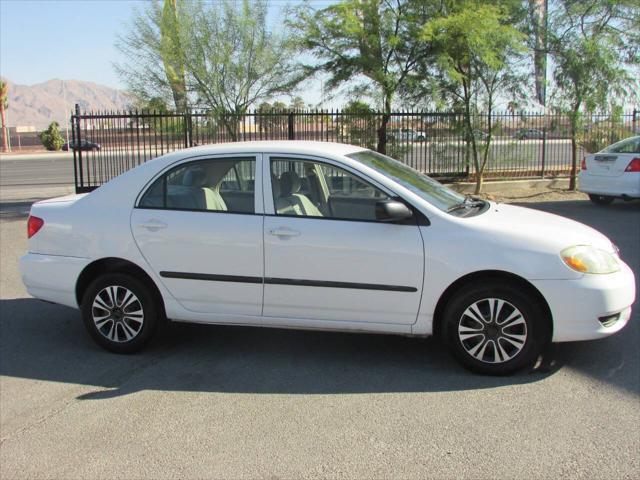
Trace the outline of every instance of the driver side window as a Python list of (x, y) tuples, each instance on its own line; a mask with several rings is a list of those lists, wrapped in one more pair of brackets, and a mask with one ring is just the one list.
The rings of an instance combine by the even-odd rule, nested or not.
[(390, 198), (384, 192), (345, 170), (330, 164), (289, 158), (271, 158), (271, 179), (274, 204), (277, 215), (291, 216), (314, 217), (348, 220), (376, 221), (376, 203)]

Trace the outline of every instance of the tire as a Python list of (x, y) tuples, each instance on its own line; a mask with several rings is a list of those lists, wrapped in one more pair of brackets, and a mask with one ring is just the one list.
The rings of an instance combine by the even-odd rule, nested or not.
[(594, 203), (598, 205), (607, 205), (611, 204), (614, 200), (615, 198), (611, 196), (599, 195), (593, 194), (589, 194), (589, 199)]
[(549, 341), (551, 337), (543, 308), (526, 293), (516, 287), (500, 281), (488, 281), (481, 285), (471, 285), (460, 290), (448, 303), (444, 311), (444, 338), (453, 356), (466, 368), (477, 373), (492, 375), (507, 375), (533, 364)]
[(149, 288), (137, 278), (124, 274), (113, 273), (100, 276), (89, 285), (82, 299), (81, 308), (84, 324), (89, 334), (97, 344), (109, 351), (116, 353), (133, 353), (142, 349), (152, 338), (160, 322), (160, 313), (153, 294)]

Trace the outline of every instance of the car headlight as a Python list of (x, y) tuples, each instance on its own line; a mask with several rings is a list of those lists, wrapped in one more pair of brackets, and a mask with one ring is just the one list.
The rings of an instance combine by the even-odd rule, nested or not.
[(583, 245), (569, 247), (563, 250), (560, 255), (565, 264), (572, 269), (582, 273), (597, 274), (607, 274), (616, 272), (620, 270), (620, 266), (614, 255), (604, 250), (595, 247)]

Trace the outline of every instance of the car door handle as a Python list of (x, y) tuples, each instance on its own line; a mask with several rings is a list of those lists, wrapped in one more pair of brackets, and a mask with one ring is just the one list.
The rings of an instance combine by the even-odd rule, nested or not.
[(279, 227), (281, 228), (273, 229), (269, 230), (269, 234), (280, 237), (288, 237), (299, 236), (301, 233), (298, 231), (284, 227)]
[(163, 222), (158, 220), (153, 219), (139, 224), (138, 225), (139, 227), (147, 229), (151, 231), (155, 231), (166, 228), (168, 226), (167, 224)]

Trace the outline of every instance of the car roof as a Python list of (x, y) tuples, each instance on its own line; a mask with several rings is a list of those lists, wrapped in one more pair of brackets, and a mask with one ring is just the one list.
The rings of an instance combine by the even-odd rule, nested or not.
[(292, 153), (313, 155), (319, 153), (339, 155), (346, 155), (367, 149), (362, 147), (340, 143), (313, 141), (287, 140), (273, 140), (269, 141), (250, 141), (210, 144), (190, 148), (180, 151), (184, 154), (186, 153), (200, 155), (205, 154), (216, 154), (252, 152), (265, 153)]

